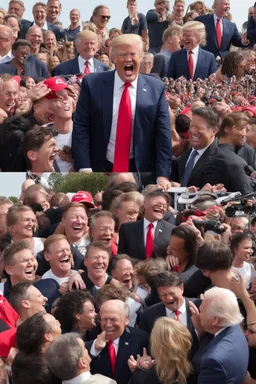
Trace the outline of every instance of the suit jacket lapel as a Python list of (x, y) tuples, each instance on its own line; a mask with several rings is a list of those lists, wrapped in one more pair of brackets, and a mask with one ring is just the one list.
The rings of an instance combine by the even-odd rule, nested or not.
[(126, 328), (124, 332), (121, 336), (119, 342), (118, 352), (117, 354), (116, 361), (115, 378), (118, 382), (118, 379), (121, 373), (122, 367), (125, 361), (126, 365), (129, 358), (129, 352), (130, 348), (129, 347), (130, 341), (130, 337), (131, 337), (129, 328)]
[(217, 145), (216, 141), (214, 139), (214, 141), (207, 149), (199, 159), (193, 169), (190, 176), (189, 180), (193, 177), (199, 172), (200, 172), (203, 167), (205, 166), (207, 157), (208, 157), (210, 153), (214, 150)]
[(214, 41), (217, 49), (218, 49), (218, 45), (216, 31), (215, 23), (214, 19), (214, 15), (212, 13), (211, 18), (211, 23), (210, 21), (211, 31), (209, 31), (209, 34), (212, 34), (213, 38), (214, 36)]
[(137, 243), (139, 250), (140, 253), (143, 254), (144, 257), (142, 258), (145, 258), (145, 250), (144, 233), (144, 220), (142, 219), (138, 221), (137, 224), (135, 232), (137, 240)]
[[(102, 115), (103, 123), (103, 129), (102, 136), (104, 137), (105, 147), (106, 149), (109, 142), (110, 135), (111, 131), (112, 118), (113, 112), (113, 103), (114, 81), (114, 77), (115, 71), (108, 71), (110, 72), (106, 72), (106, 76), (104, 76), (104, 78), (102, 82), (102, 90), (101, 94), (103, 117)], [(101, 139), (100, 137), (99, 140)]]
[(187, 323), (187, 327), (191, 334), (193, 332), (194, 334), (195, 330), (194, 332), (194, 328), (191, 318), (191, 312), (189, 308), (189, 303), (188, 305), (189, 300), (186, 298), (185, 297), (186, 311)]
[(184, 70), (183, 76), (189, 79), (190, 79), (190, 73), (189, 71), (187, 51), (188, 50), (184, 49), (180, 52), (182, 52), (183, 56), (182, 58)]
[(154, 252), (153, 256), (156, 257), (164, 257), (167, 255), (163, 255), (159, 254), (158, 249), (162, 247), (161, 246), (163, 235), (164, 226), (163, 225), (163, 221), (161, 220), (159, 221), (158, 222), (155, 230), (154, 241)]

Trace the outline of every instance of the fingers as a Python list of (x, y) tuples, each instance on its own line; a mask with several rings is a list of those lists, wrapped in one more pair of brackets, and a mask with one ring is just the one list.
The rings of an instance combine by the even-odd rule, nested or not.
[(189, 308), (192, 314), (197, 315), (199, 315), (199, 311), (198, 309), (193, 302), (189, 301)]
[(147, 354), (147, 350), (144, 346), (143, 349), (143, 357), (149, 356)]

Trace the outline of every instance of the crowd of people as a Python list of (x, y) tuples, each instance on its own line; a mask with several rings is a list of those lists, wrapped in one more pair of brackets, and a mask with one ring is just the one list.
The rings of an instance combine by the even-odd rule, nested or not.
[[(61, 24), (62, 5), (59, 0), (35, 3), (32, 10), (33, 20), (24, 20), (25, 4), (20, 0), (11, 0), (0, 10), (0, 172), (9, 172), (10, 178), (16, 177), (10, 172), (26, 172), (27, 178), (21, 186), (18, 203), (5, 196), (0, 197), (0, 384), (86, 384), (141, 384), (145, 382), (157, 384), (214, 384), (219, 383), (256, 384), (256, 310), (255, 306), (256, 288), (256, 86), (256, 3), (250, 8), (241, 35), (232, 19), (229, 0), (215, 0), (211, 10), (201, 1), (192, 2), (185, 12), (185, 0), (175, 0), (171, 8), (169, 0), (156, 0), (146, 15), (140, 13), (138, 0), (127, 0), (127, 17), (114, 28), (108, 29), (111, 12), (107, 5), (100, 4), (93, 10), (90, 20), (84, 22), (82, 10), (70, 9), (70, 26)], [(79, 172), (89, 180), (91, 172), (104, 172), (109, 181), (106, 187), (95, 194), (95, 184), (85, 192), (78, 182), (72, 193), (54, 192), (47, 179), (51, 172)], [(187, 203), (178, 203), (174, 191), (186, 191)]]

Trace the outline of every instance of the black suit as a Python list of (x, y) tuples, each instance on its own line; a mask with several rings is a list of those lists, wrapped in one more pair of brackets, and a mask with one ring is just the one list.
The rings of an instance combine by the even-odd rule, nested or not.
[[(57, 41), (62, 40), (64, 40), (64, 36), (60, 29), (55, 25), (48, 22), (47, 23), (47, 28), (54, 33), (57, 40)], [(20, 32), (20, 38), (25, 39), (26, 39), (26, 35), (29, 28), (32, 26), (36, 25), (34, 21), (29, 23), (25, 19), (23, 24), (22, 22), (22, 28)]]
[[(143, 347), (148, 348), (148, 340), (149, 342), (148, 334), (144, 331), (127, 327), (121, 336), (119, 340), (119, 344), (118, 351), (116, 359), (116, 366), (115, 373), (113, 379), (117, 381), (118, 384), (127, 384), (132, 374), (128, 366), (127, 361), (132, 354), (136, 358), (137, 354), (142, 355), (143, 351)], [(90, 365), (92, 374), (99, 373), (108, 377), (112, 377), (111, 365), (107, 345), (100, 353), (96, 358), (92, 356), (92, 361)], [(84, 343), (89, 352), (90, 351), (93, 341)]]
[(245, 144), (241, 147), (236, 148), (235, 153), (239, 156), (246, 161), (246, 163), (252, 167), (254, 169), (256, 169), (256, 153), (254, 149), (249, 145), (247, 143), (243, 143)]
[[(146, 331), (150, 334), (154, 326), (156, 320), (161, 317), (166, 317), (166, 309), (165, 305), (161, 302), (152, 306), (148, 308), (142, 313), (140, 315), (139, 324), (139, 328)], [(198, 307), (200, 306), (202, 300), (194, 298), (192, 299), (185, 298), (186, 308), (187, 323), (187, 327), (191, 334), (192, 338), (191, 357), (194, 355), (199, 346), (199, 340), (196, 334), (191, 318), (191, 312), (189, 308), (188, 302), (191, 301)]]
[[(189, 178), (187, 186), (192, 186), (203, 187), (202, 173), (206, 165), (208, 160), (215, 152), (218, 147), (217, 140), (214, 140), (212, 144), (206, 150), (196, 163)], [(185, 168), (188, 159), (191, 152), (191, 149), (183, 153), (179, 158), (178, 158), (173, 161), (173, 167), (172, 180), (179, 182), (181, 181)]]
[[(136, 222), (125, 223), (121, 225), (119, 233), (118, 253), (125, 253), (134, 258), (142, 260), (146, 258), (145, 252), (144, 235), (144, 221), (143, 219)], [(157, 224), (155, 231), (154, 238), (154, 251), (152, 257), (166, 257), (166, 250), (169, 244), (170, 239), (172, 230), (175, 226), (163, 220), (159, 220)]]

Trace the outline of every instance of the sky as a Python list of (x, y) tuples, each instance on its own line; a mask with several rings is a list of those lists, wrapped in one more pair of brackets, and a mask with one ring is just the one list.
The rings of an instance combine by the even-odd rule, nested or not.
[(0, 173), (0, 196), (7, 196), (5, 197), (14, 196), (19, 197), (21, 190), (21, 186), (23, 182), (26, 178), (26, 173)]
[[(69, 13), (71, 9), (76, 8), (80, 10), (81, 14), (81, 21), (87, 21), (90, 19), (93, 10), (97, 5), (102, 4), (106, 5), (110, 10), (111, 19), (108, 24), (109, 28), (115, 27), (117, 28), (121, 28), (122, 22), (127, 15), (127, 11), (126, 6), (127, 0), (101, 0), (78, 0), (60, 0), (62, 4), (62, 11), (60, 19), (63, 23), (64, 27), (66, 27), (70, 24), (69, 19)], [(248, 0), (240, 1), (242, 0), (231, 0), (231, 12), (233, 16), (233, 20), (237, 25), (239, 29), (243, 23), (247, 18), (248, 8), (255, 3)], [(139, 12), (146, 14), (149, 9), (154, 8), (154, 0), (138, 0), (138, 8)], [(26, 12), (25, 10), (24, 18), (31, 20), (32, 18), (32, 7), (36, 0), (23, 0), (25, 4)], [(212, 6), (213, 0), (205, 0), (205, 4), (210, 7)], [(189, 1), (186, 1), (186, 7), (193, 2), (193, 0)], [(171, 0), (171, 4), (173, 4), (173, 0)]]

